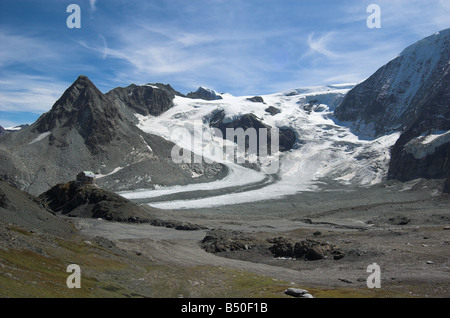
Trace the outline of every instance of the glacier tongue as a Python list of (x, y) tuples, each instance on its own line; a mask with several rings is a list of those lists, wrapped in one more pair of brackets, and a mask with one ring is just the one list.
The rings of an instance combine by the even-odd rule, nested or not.
[[(138, 127), (146, 132), (158, 135), (196, 153), (225, 164), (229, 167), (230, 174), (227, 178), (209, 183), (121, 193), (125, 197), (133, 199), (153, 198), (151, 206), (168, 209), (193, 208), (201, 208), (263, 200), (274, 199), (304, 191), (319, 191), (321, 184), (329, 182), (366, 186), (378, 183), (386, 176), (389, 160), (389, 149), (399, 137), (399, 133), (384, 136), (374, 140), (361, 140), (351, 132), (349, 128), (338, 124), (333, 119), (333, 111), (352, 85), (337, 85), (312, 88), (298, 89), (292, 91), (262, 96), (264, 103), (256, 103), (248, 100), (248, 96), (239, 97), (223, 94), (223, 99), (210, 101), (198, 100), (177, 96), (174, 100), (174, 107), (157, 117), (137, 115), (139, 122)], [(224, 141), (214, 136), (209, 124), (212, 112), (223, 110), (228, 118), (237, 118), (245, 114), (252, 113), (268, 125), (274, 127), (289, 127), (295, 131), (298, 139), (294, 149), (280, 154), (280, 164), (277, 176), (263, 186), (243, 191), (193, 199), (153, 202), (166, 195), (201, 190), (215, 190), (261, 183), (267, 176), (254, 170), (221, 160), (221, 156), (214, 156), (219, 151), (213, 151)], [(270, 105), (277, 108), (281, 111), (274, 115), (265, 111)], [(192, 138), (195, 134), (203, 138)]]

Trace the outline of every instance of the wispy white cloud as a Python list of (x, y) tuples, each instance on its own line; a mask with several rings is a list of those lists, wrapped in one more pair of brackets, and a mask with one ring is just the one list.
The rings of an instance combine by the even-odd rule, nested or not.
[(70, 83), (58, 81), (54, 78), (43, 76), (16, 74), (10, 74), (8, 73), (3, 75), (0, 81), (0, 111), (12, 111), (38, 113), (42, 113), (48, 111), (51, 107), (67, 88)]
[(5, 67), (16, 63), (20, 63), (32, 65), (37, 62), (41, 63), (46, 61), (59, 60), (60, 57), (57, 51), (45, 41), (39, 38), (23, 34), (19, 34), (0, 29), (0, 41), (1, 45), (0, 54), (0, 67)]
[(335, 38), (337, 32), (328, 32), (322, 36), (315, 38), (313, 33), (308, 34), (307, 40), (307, 44), (310, 50), (304, 56), (308, 56), (314, 53), (318, 53), (325, 56), (325, 57), (334, 59), (340, 57), (340, 55), (334, 52), (329, 49), (330, 42)]
[(96, 4), (97, 0), (89, 0), (90, 7), (90, 11), (91, 13), (95, 12), (97, 8), (96, 9)]
[[(271, 65), (264, 60), (265, 41), (269, 41), (271, 38), (288, 37), (292, 30), (276, 30), (259, 34), (243, 31), (237, 31), (230, 33), (225, 30), (216, 29), (213, 33), (210, 29), (190, 31), (175, 25), (148, 23), (144, 21), (135, 22), (101, 36), (101, 41), (78, 41), (80, 45), (89, 50), (96, 52), (104, 58), (117, 59), (127, 63), (128, 68), (116, 71), (120, 80), (128, 79), (134, 82), (141, 80), (145, 82), (152, 81), (159, 81), (163, 78), (169, 78), (173, 86), (173, 81), (184, 84), (182, 86), (208, 85), (208, 82), (221, 82), (224, 86), (239, 85), (243, 87), (248, 85), (255, 86), (262, 83), (263, 77), (261, 73), (271, 71)], [(261, 46), (260, 50), (254, 47)]]

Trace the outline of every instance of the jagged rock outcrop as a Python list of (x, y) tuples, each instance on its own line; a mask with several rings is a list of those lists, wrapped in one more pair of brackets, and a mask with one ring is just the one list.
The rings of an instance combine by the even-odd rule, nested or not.
[(0, 136), (5, 135), (3, 134), (7, 134), (6, 133), (5, 129), (1, 126), (0, 127)]

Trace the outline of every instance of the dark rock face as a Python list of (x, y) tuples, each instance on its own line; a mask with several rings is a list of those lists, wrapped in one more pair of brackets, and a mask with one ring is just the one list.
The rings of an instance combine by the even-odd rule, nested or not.
[(222, 99), (222, 97), (212, 90), (203, 87), (199, 87), (196, 92), (191, 92), (186, 95), (186, 97), (194, 99), (198, 99), (209, 100), (209, 101), (214, 100), (218, 100)]
[[(227, 135), (226, 132), (227, 128), (232, 128), (234, 129), (241, 128), (245, 131), (250, 128), (256, 129), (257, 138), (260, 139), (259, 129), (263, 128), (267, 129), (267, 150), (270, 155), (271, 143), (271, 136), (270, 131), (272, 127), (265, 124), (257, 117), (253, 113), (245, 114), (239, 118), (232, 121), (225, 121), (225, 111), (219, 111), (213, 115), (210, 121), (211, 126), (219, 129), (222, 133), (224, 139), (227, 139)], [(292, 129), (288, 128), (279, 128), (279, 150), (283, 152), (289, 150), (293, 148), (297, 138), (295, 133)], [(245, 148), (248, 149), (249, 145), (248, 141), (246, 140)], [(257, 148), (257, 153), (259, 153), (259, 144)]]
[(297, 139), (296, 133), (291, 129), (286, 127), (282, 127), (279, 131), (279, 139), (280, 137), (279, 143), (280, 151), (282, 152), (287, 151), (293, 148), (295, 143)]
[(6, 133), (5, 129), (1, 126), (0, 127), (0, 136), (5, 135), (3, 134), (7, 134)]
[(398, 143), (392, 148), (392, 158), (390, 162), (388, 178), (395, 179), (402, 181), (412, 180), (417, 178), (436, 179), (444, 179), (450, 170), (450, 143), (447, 143), (439, 147), (432, 153), (423, 158), (417, 158), (412, 154), (410, 154), (405, 151), (405, 147)]
[(109, 142), (114, 138), (115, 132), (119, 127), (120, 123), (126, 120), (128, 114), (120, 110), (125, 109), (130, 110), (145, 116), (150, 115), (157, 116), (164, 112), (173, 106), (173, 98), (178, 93), (169, 86), (161, 84), (140, 86), (132, 85), (126, 88), (116, 88), (106, 94), (101, 93), (90, 80), (85, 76), (79, 76), (77, 80), (69, 87), (55, 104), (49, 112), (41, 116), (33, 126), (33, 130), (43, 133), (54, 129), (58, 127), (74, 127), (86, 138), (94, 138), (91, 144), (100, 144)]
[[(450, 136), (441, 133), (450, 130), (450, 68), (445, 75), (429, 92), (422, 100), (419, 108), (421, 111), (417, 113), (415, 120), (398, 139), (391, 151), (391, 159), (389, 167), (389, 178), (397, 179), (403, 181), (411, 180), (419, 177), (443, 179), (450, 173)], [(441, 136), (428, 143), (423, 144), (427, 137), (434, 133)]]

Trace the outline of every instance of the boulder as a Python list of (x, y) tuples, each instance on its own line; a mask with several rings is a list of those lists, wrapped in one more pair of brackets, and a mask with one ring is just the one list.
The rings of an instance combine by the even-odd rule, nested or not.
[(310, 247), (305, 254), (305, 260), (319, 260), (325, 258), (325, 253), (321, 246), (317, 244)]
[(287, 295), (300, 298), (314, 298), (309, 292), (309, 291), (303, 289), (297, 288), (288, 288), (284, 293)]

